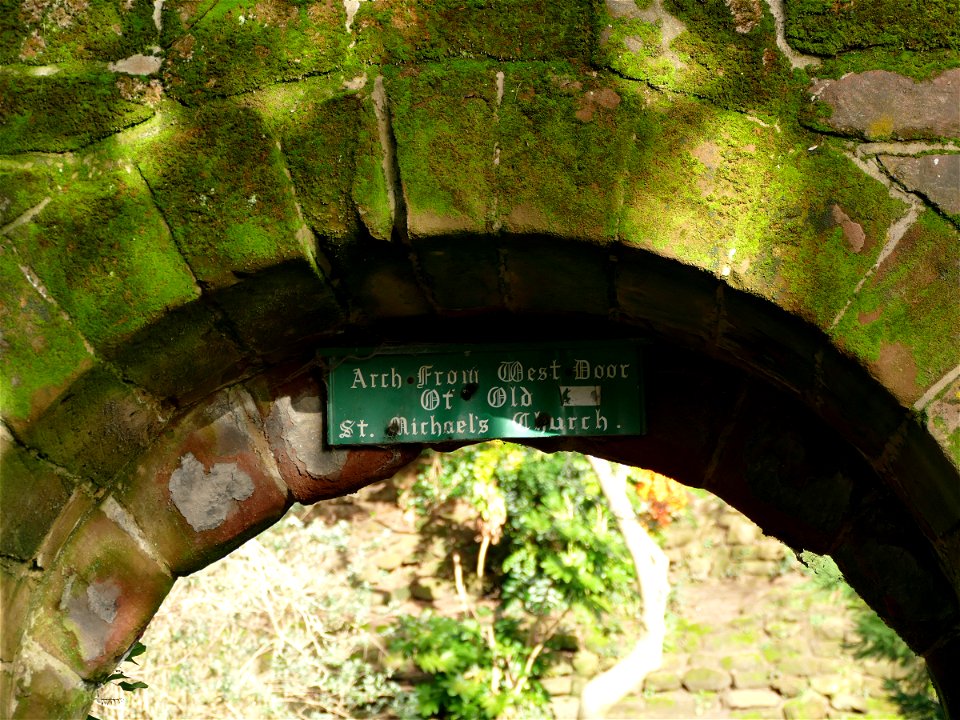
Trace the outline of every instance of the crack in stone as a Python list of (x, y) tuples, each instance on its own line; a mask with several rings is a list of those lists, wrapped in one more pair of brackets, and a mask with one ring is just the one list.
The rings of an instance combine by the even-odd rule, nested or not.
[(27, 210), (8, 224), (0, 229), (0, 236), (8, 235), (16, 229), (32, 221), (47, 205), (52, 200), (52, 196), (47, 196), (36, 205)]
[(381, 164), (386, 178), (388, 202), (393, 220), (393, 233), (401, 239), (408, 238), (407, 212), (397, 158), (397, 142), (392, 129), (388, 101), (382, 75), (377, 75), (371, 96), (377, 121), (379, 138), (383, 153)]

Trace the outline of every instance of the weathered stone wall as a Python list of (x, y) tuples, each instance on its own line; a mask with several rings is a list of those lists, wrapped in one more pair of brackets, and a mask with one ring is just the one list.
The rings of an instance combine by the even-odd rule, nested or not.
[(760, 2), (417, 2), (59, 2), (6, 0), (0, 15), (0, 306), (3, 442), (0, 572), (4, 613), (0, 705), (14, 715), (81, 715), (92, 689), (136, 637), (176, 577), (218, 557), (280, 516), (293, 498), (309, 501), (348, 491), (409, 459), (384, 451), (335, 453), (312, 446), (323, 394), (283, 383), (309, 377), (318, 345), (452, 338), (486, 341), (543, 336), (645, 335), (654, 341), (651, 436), (640, 440), (580, 446), (711, 487), (792, 545), (832, 553), (857, 588), (930, 662), (943, 687), (960, 663), (960, 211), (958, 205), (960, 64), (956, 4)]

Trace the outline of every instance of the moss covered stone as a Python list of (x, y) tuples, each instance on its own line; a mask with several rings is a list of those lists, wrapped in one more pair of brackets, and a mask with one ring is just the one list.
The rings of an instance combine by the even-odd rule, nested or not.
[(557, 235), (604, 243), (615, 240), (624, 196), (624, 173), (633, 154), (633, 144), (638, 132), (643, 103), (634, 86), (610, 75), (587, 71), (565, 62), (546, 65), (517, 63), (505, 69), (503, 105), (499, 108), (496, 173), (498, 200), (498, 222), (507, 232)]
[(84, 340), (56, 306), (42, 295), (37, 281), (6, 237), (0, 237), (0, 331), (3, 337), (3, 346), (0, 355), (0, 393), (4, 421), (17, 432), (34, 420), (68, 387), (93, 364), (93, 357)]
[[(173, 579), (166, 568), (145, 552), (139, 543), (109, 515), (118, 518), (125, 512), (109, 499), (115, 510), (96, 511), (72, 536), (49, 572), (47, 584), (42, 588), (35, 619), (29, 631), (30, 638), (55, 657), (63, 658), (83, 678), (101, 682), (115, 669), (123, 654), (141, 634), (173, 584)], [(130, 522), (128, 515), (121, 522)]]
[(844, 0), (837, 2), (830, 0), (785, 0), (787, 41), (798, 51), (820, 55), (834, 55), (850, 50), (881, 47), (896, 52), (904, 49), (914, 51), (945, 49), (960, 50), (960, 7), (952, 0), (922, 0), (918, 2), (906, 3), (896, 0)]
[(494, 159), (496, 142), (497, 66), (488, 62), (458, 61), (451, 64), (430, 65), (407, 69), (385, 68), (385, 86), (390, 105), (397, 146), (397, 158), (407, 210), (407, 224), (412, 235), (426, 235), (469, 231), (482, 232), (492, 227), (494, 212)]
[(0, 151), (0, 155), (34, 151), (55, 152), (74, 150), (148, 119), (154, 112), (153, 108), (130, 94), (124, 76), (109, 72), (101, 66), (69, 66), (52, 74), (42, 74), (25, 67), (0, 67)]
[(454, 0), (378, 0), (361, 4), (353, 23), (357, 46), (357, 56), (365, 62), (396, 64), (463, 58), (510, 60), (543, 60), (559, 58), (576, 58), (587, 62), (591, 57), (596, 30), (595, 4), (587, 0), (556, 2), (549, 0), (496, 0), (486, 2)]
[(926, 211), (904, 235), (857, 295), (833, 333), (839, 344), (867, 361), (875, 374), (905, 403), (913, 403), (934, 383), (957, 364), (957, 349), (960, 345), (960, 274), (956, 260), (960, 253), (960, 233), (949, 223), (932, 211)]
[(765, 4), (739, 3), (740, 10), (751, 8), (751, 12), (741, 15), (731, 10), (731, 4), (720, 0), (669, 0), (664, 7), (686, 24), (686, 30), (675, 39), (672, 45), (683, 65), (666, 87), (709, 100), (719, 107), (758, 112), (777, 111), (794, 104), (802, 79), (794, 76), (788, 61), (777, 49), (774, 18)]
[(158, 397), (168, 399), (181, 406), (197, 400), (215, 388), (234, 380), (246, 367), (243, 350), (239, 347), (220, 310), (206, 302), (194, 302), (167, 313), (129, 338), (109, 355), (110, 360), (127, 379), (138, 384)]
[(172, 43), (167, 51), (163, 75), (169, 94), (191, 104), (213, 96), (227, 96), (281, 82), (332, 71), (341, 65), (350, 39), (346, 31), (346, 15), (343, 3), (325, 2), (290, 3), (277, 0), (241, 0), (236, 2), (214, 4), (205, 11), (188, 17), (189, 28), (184, 28), (179, 13), (171, 12), (163, 17), (171, 24), (164, 31), (165, 40)]
[(20, 61), (36, 64), (56, 63), (80, 59), (117, 60), (143, 51), (157, 43), (159, 32), (153, 20), (154, 9), (151, 0), (98, 0), (94, 2), (52, 2), (48, 0), (25, 2), (18, 0), (0, 0), (0, 64), (8, 64)]
[(3, 434), (0, 438), (0, 495), (4, 508), (4, 520), (0, 527), (0, 555), (28, 561), (34, 557), (48, 530), (65, 506), (72, 490), (73, 483), (48, 464), (35, 458), (28, 452)]
[(357, 233), (358, 219), (352, 200), (359, 127), (363, 122), (362, 100), (355, 90), (344, 89), (342, 76), (326, 78), (311, 78), (295, 84), (277, 86), (245, 97), (242, 102), (258, 112), (280, 146), (305, 218), (315, 232), (326, 237), (342, 239), (351, 237)]
[(313, 261), (314, 246), (298, 210), (282, 153), (260, 114), (253, 108), (229, 101), (210, 103), (195, 111), (170, 109), (166, 120), (154, 136), (143, 141), (136, 158), (179, 248), (200, 284), (212, 288), (229, 286), (242, 277), (287, 259), (304, 258)]
[(842, 308), (883, 247), (887, 228), (907, 207), (889, 196), (885, 186), (864, 174), (841, 153), (794, 126), (776, 126), (745, 114), (715, 108), (705, 103), (676, 99), (651, 106), (637, 135), (637, 151), (627, 183), (620, 234), (624, 240), (715, 272), (733, 285), (767, 297), (826, 328)]
[(34, 271), (53, 298), (66, 311), (79, 331), (98, 348), (112, 348), (172, 308), (199, 297), (199, 291), (183, 258), (179, 254), (166, 225), (138, 171), (127, 160), (115, 160), (105, 153), (92, 153), (85, 156), (53, 159), (37, 170), (51, 177), (50, 200), (30, 222), (12, 232), (12, 239), (17, 243), (21, 260)]
[(117, 471), (146, 447), (161, 423), (159, 409), (151, 400), (123, 382), (102, 366), (96, 366), (74, 382), (69, 393), (48, 409), (42, 417), (23, 431), (23, 439), (31, 447), (36, 448), (46, 457), (79, 476), (89, 478), (102, 485), (109, 484)]
[(332, 287), (327, 278), (314, 264), (303, 261), (292, 261), (270, 268), (216, 294), (215, 301), (229, 319), (244, 345), (263, 355), (276, 354), (278, 347), (287, 350), (295, 343), (310, 342), (324, 336), (330, 336), (341, 329), (345, 316)]

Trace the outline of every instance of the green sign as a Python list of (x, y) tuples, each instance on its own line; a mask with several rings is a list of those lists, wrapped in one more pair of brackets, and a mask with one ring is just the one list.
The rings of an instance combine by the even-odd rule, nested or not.
[(645, 428), (640, 352), (637, 343), (620, 341), (472, 347), (460, 346), (358, 351), (328, 356), (328, 442), (332, 445), (423, 443), (453, 440), (517, 439), (565, 436), (643, 435)]

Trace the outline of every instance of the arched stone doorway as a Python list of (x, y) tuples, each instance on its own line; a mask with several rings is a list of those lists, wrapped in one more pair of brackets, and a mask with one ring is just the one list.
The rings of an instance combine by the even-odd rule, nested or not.
[[(851, 4), (823, 13), (757, 3), (530, 2), (518, 4), (372, 3), (168, 3), (23, 5), (5, 22), (0, 61), (0, 312), (3, 414), (1, 704), (11, 715), (78, 715), (179, 574), (197, 568), (278, 518), (297, 493), (318, 499), (389, 473), (414, 452), (321, 453), (307, 466), (271, 434), (278, 417), (317, 418), (319, 389), (297, 389), (314, 374), (317, 348), (353, 343), (639, 337), (649, 340), (650, 434), (638, 441), (570, 443), (573, 448), (659, 469), (688, 483), (706, 485), (791, 545), (833, 554), (856, 588), (928, 661), (944, 693), (951, 693), (960, 657), (960, 479), (958, 475), (960, 320), (957, 158), (955, 7), (905, 8), (899, 3)], [(203, 512), (181, 512), (175, 498), (197, 492)]]
[[(336, 335), (338, 343), (469, 341), (478, 345), (557, 338), (584, 340), (635, 337), (644, 338), (649, 433), (644, 437), (559, 439), (531, 442), (543, 449), (575, 450), (657, 470), (721, 496), (792, 547), (833, 556), (857, 591), (927, 660), (948, 703), (957, 644), (956, 565), (950, 562), (950, 511), (955, 470), (918, 421), (854, 362), (842, 356), (822, 333), (761, 300), (723, 286), (716, 277), (637, 250), (588, 250), (611, 284), (606, 293), (579, 296), (562, 286), (573, 279), (538, 268), (512, 277), (517, 284), (543, 288), (531, 311), (478, 308), (436, 316), (378, 320)], [(8, 596), (20, 630), (7, 677), (8, 701), (16, 714), (84, 712), (95, 680), (104, 677), (149, 621), (176, 577), (199, 569), (279, 519), (294, 500), (307, 503), (346, 493), (390, 475), (416, 457), (421, 447), (330, 449), (323, 444), (323, 369), (315, 353), (324, 343), (296, 336), (301, 325), (278, 322), (271, 327), (291, 340), (275, 347), (272, 361), (245, 377), (242, 365), (201, 380), (184, 409), (146, 426), (134, 406), (96, 396), (95, 406), (82, 409), (84, 377), (48, 422), (72, 422), (73, 455), (54, 446), (46, 459), (13, 446), (36, 478), (58, 461), (76, 472), (98, 463), (110, 463), (125, 441), (143, 444), (111, 489), (76, 488), (58, 511), (39, 548), (33, 570), (26, 571)], [(543, 312), (552, 285), (566, 301), (565, 313)], [(616, 313), (591, 314), (591, 304), (617, 299)], [(872, 404), (869, 416), (848, 403), (851, 396)], [(251, 295), (272, 276), (245, 280)], [(165, 362), (191, 363), (189, 355)], [(576, 264), (578, 280), (588, 265)], [(476, 273), (495, 269), (476, 264)]]

